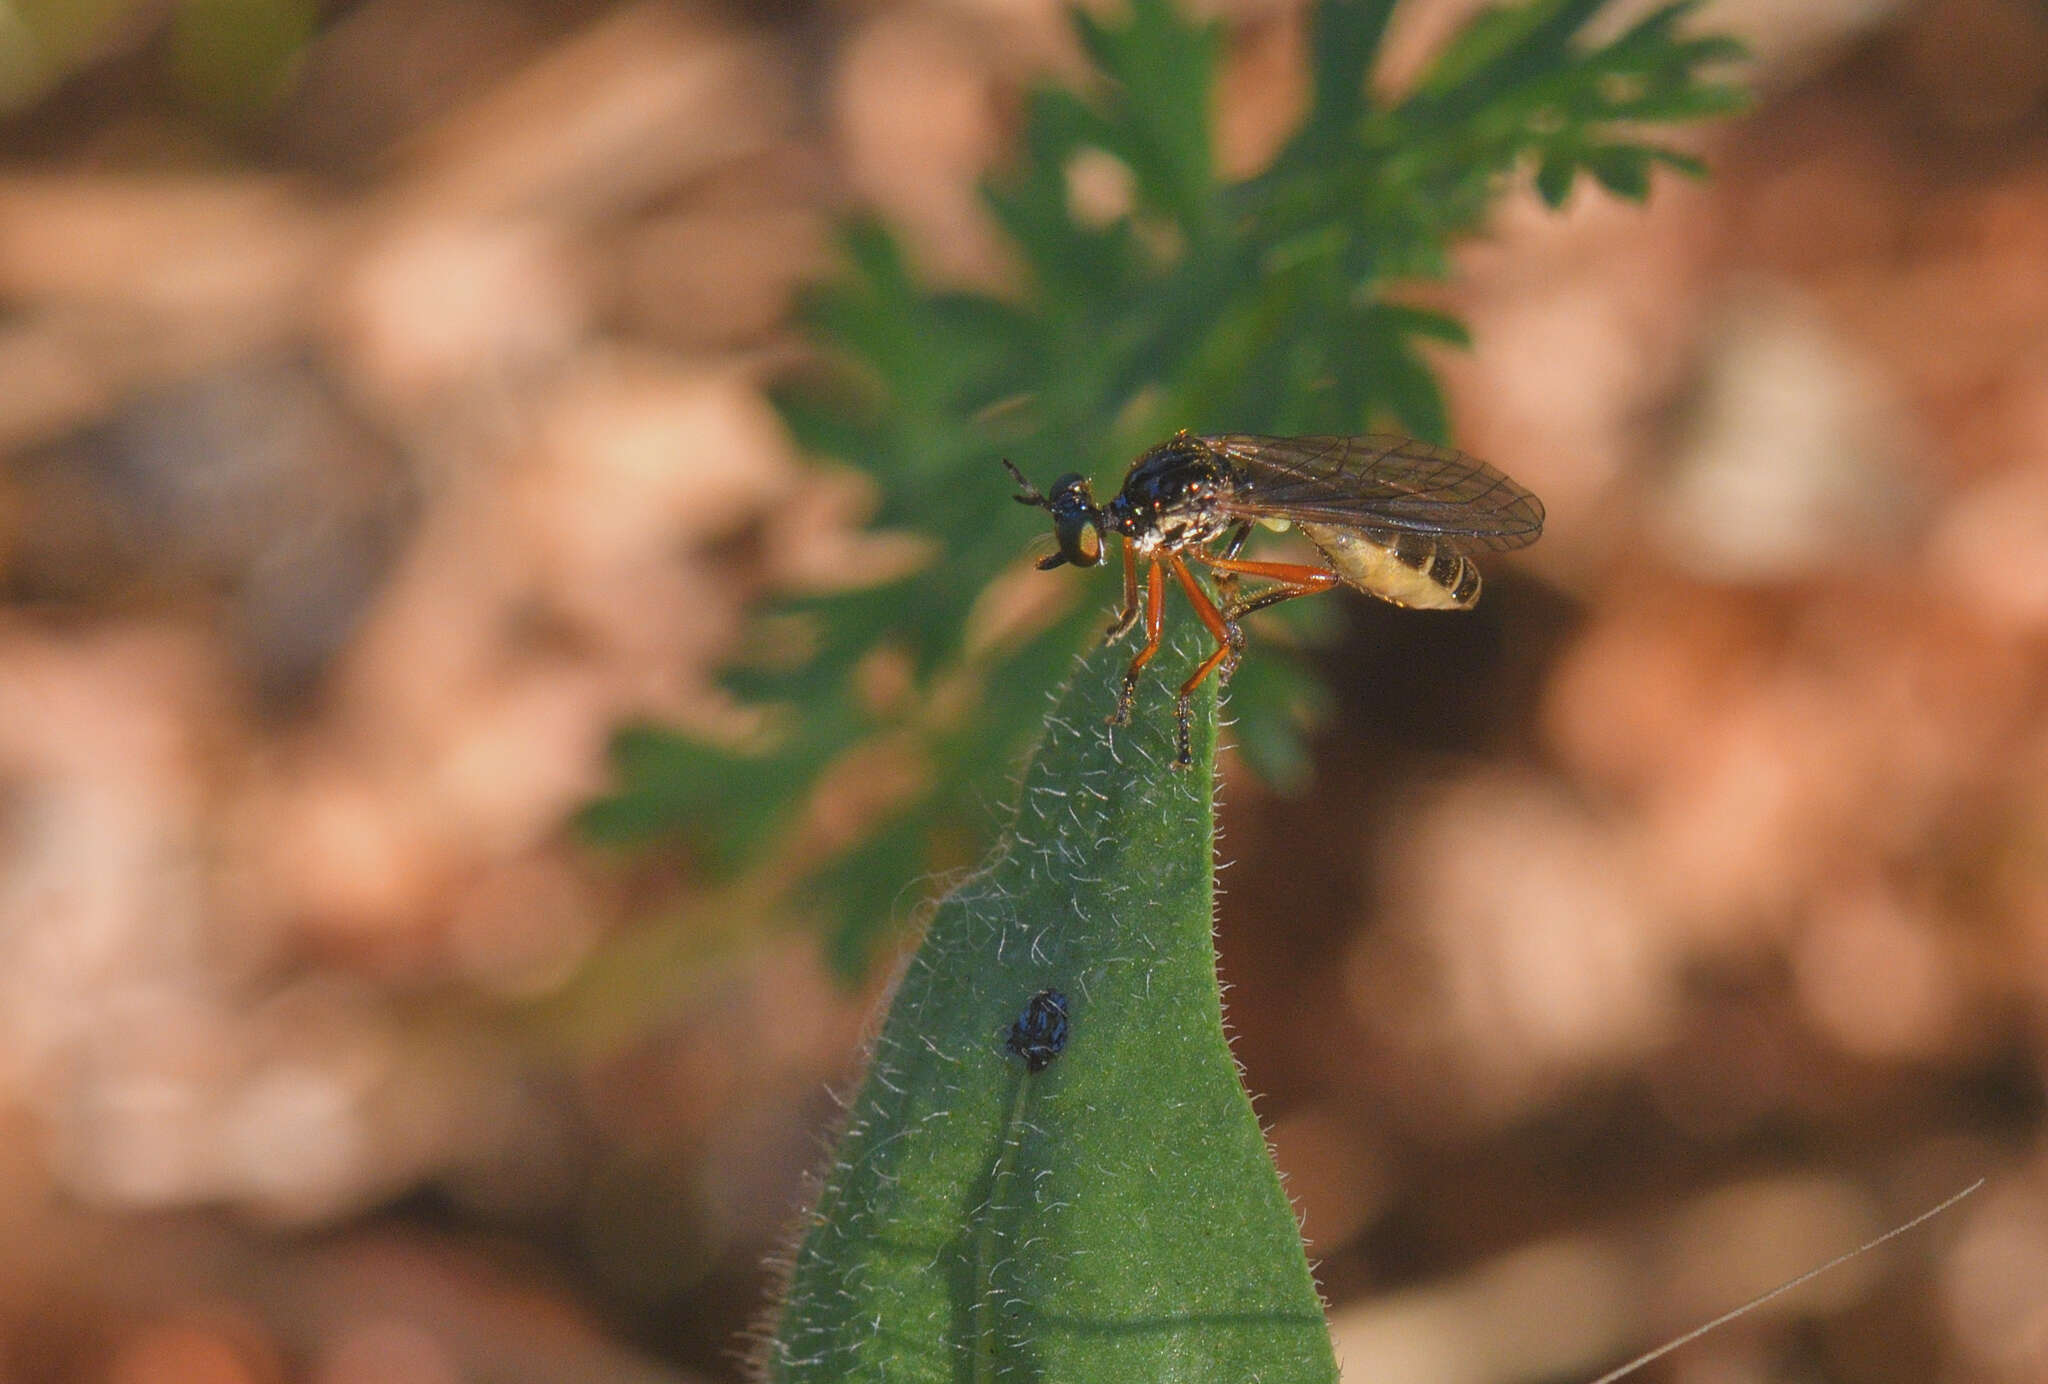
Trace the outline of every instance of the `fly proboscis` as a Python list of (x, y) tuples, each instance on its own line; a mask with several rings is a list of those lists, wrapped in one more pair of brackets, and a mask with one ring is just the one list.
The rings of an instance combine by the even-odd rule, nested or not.
[[(1242, 435), (1199, 436), (1183, 432), (1137, 457), (1113, 499), (1097, 506), (1088, 480), (1076, 472), (1058, 477), (1049, 493), (1041, 492), (1008, 460), (1003, 463), (1019, 485), (1018, 502), (1049, 511), (1057, 550), (1038, 566), (1094, 566), (1104, 561), (1107, 535), (1123, 538), (1123, 604), (1108, 634), (1113, 641), (1143, 621), (1146, 639), (1124, 675), (1111, 722), (1127, 723), (1140, 675), (1161, 644), (1167, 578), (1178, 584), (1218, 645), (1179, 688), (1176, 704), (1176, 765), (1191, 764), (1192, 695), (1213, 672), (1226, 682), (1244, 651), (1243, 615), (1344, 583), (1400, 606), (1423, 609), (1470, 609), (1482, 587), (1473, 555), (1523, 547), (1540, 537), (1545, 515), (1540, 500), (1500, 471), (1464, 453), (1396, 435), (1281, 437)], [(1321, 554), (1324, 564), (1251, 560), (1239, 555), (1254, 526), (1297, 527)], [(1206, 565), (1222, 599), (1210, 597), (1187, 564)]]

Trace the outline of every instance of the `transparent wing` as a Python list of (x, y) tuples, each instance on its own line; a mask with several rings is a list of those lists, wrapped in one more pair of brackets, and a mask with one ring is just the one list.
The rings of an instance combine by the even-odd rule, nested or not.
[(1370, 534), (1420, 534), (1457, 553), (1520, 548), (1538, 539), (1546, 513), (1537, 497), (1494, 467), (1458, 451), (1393, 434), (1357, 436), (1270, 437), (1234, 434), (1198, 439), (1226, 459), (1249, 484), (1220, 508), (1233, 517), (1283, 520), (1348, 527)]

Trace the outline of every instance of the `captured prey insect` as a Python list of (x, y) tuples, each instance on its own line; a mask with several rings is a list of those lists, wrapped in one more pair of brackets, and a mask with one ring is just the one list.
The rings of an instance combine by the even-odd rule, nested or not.
[[(1226, 682), (1243, 652), (1242, 615), (1343, 583), (1403, 607), (1468, 610), (1478, 599), (1481, 582), (1471, 554), (1525, 547), (1541, 535), (1545, 509), (1534, 495), (1495, 468), (1463, 453), (1396, 435), (1277, 437), (1246, 435), (1197, 436), (1184, 431), (1138, 456), (1113, 499), (1098, 507), (1086, 477), (1070, 472), (1042, 494), (1007, 459), (1003, 463), (1020, 487), (1017, 502), (1048, 510), (1059, 550), (1038, 563), (1041, 569), (1102, 563), (1106, 533), (1124, 538), (1124, 599), (1108, 638), (1119, 639), (1143, 618), (1146, 638), (1124, 677), (1111, 723), (1127, 723), (1140, 674), (1161, 643), (1166, 575), (1171, 573), (1218, 645), (1180, 687), (1176, 704), (1177, 766), (1191, 763), (1191, 695), (1213, 671)], [(1238, 556), (1254, 524), (1299, 528), (1321, 553), (1326, 565), (1242, 559)], [(1191, 560), (1211, 568), (1221, 602), (1208, 596), (1187, 565)], [(1243, 578), (1267, 583), (1256, 592), (1239, 591)]]

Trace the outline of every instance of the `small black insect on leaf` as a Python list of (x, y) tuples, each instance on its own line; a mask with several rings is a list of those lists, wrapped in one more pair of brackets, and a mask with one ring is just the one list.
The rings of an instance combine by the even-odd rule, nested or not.
[(1046, 989), (1033, 995), (1011, 1027), (1006, 1043), (1007, 1050), (1024, 1061), (1028, 1072), (1035, 1074), (1043, 1070), (1063, 1051), (1069, 1036), (1069, 1020), (1066, 996), (1058, 990)]

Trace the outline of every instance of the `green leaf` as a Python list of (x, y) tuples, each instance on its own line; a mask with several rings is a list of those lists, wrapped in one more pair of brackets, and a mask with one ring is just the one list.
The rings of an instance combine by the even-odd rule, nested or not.
[(1671, 122), (1708, 118), (1742, 112), (1751, 105), (1748, 91), (1732, 84), (1698, 83), (1650, 93), (1615, 105), (1609, 112), (1614, 118), (1644, 122)]
[(1675, 0), (1654, 10), (1637, 21), (1612, 42), (1611, 47), (1617, 50), (1649, 48), (1668, 43), (1679, 22), (1699, 7), (1700, 0)]
[(1367, 105), (1366, 84), (1396, 0), (1322, 0), (1313, 13), (1310, 50), (1314, 93), (1308, 125), (1336, 134), (1345, 133)]
[(1476, 100), (1491, 90), (1508, 87), (1560, 62), (1570, 39), (1608, 0), (1529, 0), (1525, 3), (1493, 8), (1480, 13), (1459, 32), (1433, 62), (1417, 92), (1437, 98), (1461, 90)]
[(1611, 193), (1626, 200), (1641, 201), (1648, 197), (1650, 160), (1645, 151), (1634, 146), (1612, 146), (1588, 151), (1584, 164), (1599, 183)]
[[(1711, 36), (1676, 43), (1668, 55), (1669, 62), (1678, 67), (1698, 66), (1744, 60), (1751, 55), (1748, 45), (1738, 39), (1728, 36)], [(1743, 95), (1746, 104), (1747, 96), (1746, 91)]]
[(1463, 348), (1472, 345), (1469, 329), (1458, 319), (1447, 314), (1398, 302), (1381, 302), (1372, 309), (1375, 320), (1395, 335), (1416, 335)]
[(1130, 0), (1127, 24), (1112, 28), (1077, 6), (1070, 15), (1083, 47), (1114, 85), (1106, 95), (1101, 121), (1091, 132), (1092, 141), (1124, 160), (1135, 176), (1140, 204), (1179, 223), (1183, 231), (1199, 232), (1208, 221), (1215, 190), (1210, 131), (1213, 76), (1224, 38), (1220, 23), (1190, 24), (1169, 0)]
[[(895, 995), (794, 1266), (767, 1363), (771, 1380), (935, 1384), (1057, 1380), (1062, 1384), (1280, 1384), (1335, 1381), (1335, 1363), (1296, 1227), (1224, 1037), (1212, 947), (1214, 683), (1197, 698), (1193, 769), (1173, 769), (1172, 686), (1208, 642), (1188, 619), (1142, 681), (1130, 727), (1104, 725), (1130, 645), (1086, 654), (1049, 720), (1010, 828), (985, 870), (941, 904)], [(1051, 989), (1066, 995), (1071, 1025), (1065, 1050), (1035, 1074), (1005, 1048), (1005, 1037), (1034, 994)]]
[(1709, 168), (1703, 159), (1680, 152), (1662, 148), (1649, 148), (1644, 152), (1651, 161), (1663, 164), (1686, 176), (1703, 179), (1709, 175)]
[(1535, 180), (1537, 190), (1545, 205), (1553, 209), (1559, 209), (1568, 198), (1577, 168), (1576, 160), (1567, 152), (1553, 150), (1545, 154), (1538, 168)]
[(864, 840), (809, 883), (811, 900), (835, 910), (842, 924), (830, 934), (826, 958), (842, 980), (855, 981), (865, 974), (878, 944), (892, 936), (921, 896), (918, 882), (925, 877), (928, 841), (934, 825), (926, 814), (912, 812)]
[(785, 826), (802, 800), (802, 790), (851, 738), (858, 716), (842, 699), (813, 705), (794, 731), (764, 753), (741, 753), (653, 726), (628, 725), (615, 734), (609, 752), (619, 787), (615, 793), (585, 805), (574, 824), (587, 839), (604, 845), (654, 836), (679, 835), (703, 849), (705, 870), (714, 876), (727, 875), (752, 862)]
[(1272, 647), (1255, 633), (1258, 657), (1248, 658), (1235, 675), (1230, 690), (1231, 701), (1249, 701), (1283, 712), (1248, 718), (1230, 718), (1227, 737), (1260, 779), (1282, 793), (1305, 790), (1315, 771), (1301, 728), (1324, 719), (1332, 701), (1325, 686), (1304, 667), (1300, 659), (1281, 647)]
[(609, 844), (680, 832), (703, 850), (705, 870), (716, 877), (738, 869), (782, 824), (793, 810), (792, 781), (801, 781), (813, 767), (800, 757), (756, 758), (738, 755), (651, 726), (628, 726), (614, 737), (610, 756), (621, 790), (583, 807), (574, 824), (589, 841)]
[(1404, 429), (1418, 439), (1443, 443), (1449, 436), (1448, 411), (1434, 375), (1414, 353), (1404, 347), (1389, 352), (1380, 360), (1381, 372), (1380, 389), (1387, 409)]

